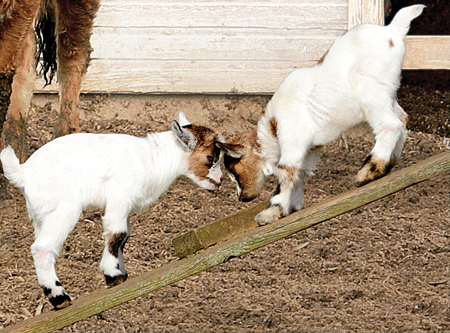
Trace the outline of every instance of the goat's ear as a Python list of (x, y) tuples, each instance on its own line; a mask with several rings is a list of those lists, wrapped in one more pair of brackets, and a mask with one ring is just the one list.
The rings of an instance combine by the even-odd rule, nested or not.
[(179, 121), (180, 126), (184, 127), (192, 124), (188, 121), (184, 112), (180, 112), (179, 114), (179, 118), (178, 123)]
[(246, 153), (246, 148), (243, 146), (238, 144), (224, 143), (216, 140), (215, 144), (218, 148), (225, 152), (225, 154), (233, 158), (242, 158)]
[(177, 137), (182, 144), (186, 147), (191, 150), (194, 150), (196, 146), (197, 142), (197, 140), (195, 136), (189, 131), (180, 126), (180, 125), (176, 120), (172, 121), (171, 126), (172, 131)]

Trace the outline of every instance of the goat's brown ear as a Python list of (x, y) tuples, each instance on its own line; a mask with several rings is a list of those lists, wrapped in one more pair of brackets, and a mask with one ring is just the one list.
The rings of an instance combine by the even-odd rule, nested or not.
[(180, 126), (180, 125), (176, 120), (172, 121), (171, 126), (172, 132), (176, 135), (180, 142), (190, 150), (194, 150), (196, 146), (197, 142), (197, 140), (195, 136), (189, 131)]
[(246, 148), (243, 146), (238, 144), (224, 143), (216, 140), (215, 144), (218, 148), (225, 152), (225, 154), (233, 158), (242, 158), (246, 153)]

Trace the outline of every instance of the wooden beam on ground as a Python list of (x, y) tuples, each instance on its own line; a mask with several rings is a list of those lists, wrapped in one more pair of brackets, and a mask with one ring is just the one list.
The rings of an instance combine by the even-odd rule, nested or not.
[[(222, 241), (230, 239), (244, 232), (258, 227), (254, 219), (257, 214), (268, 206), (269, 201), (265, 201), (243, 211), (241, 211), (197, 228), (179, 236), (173, 239), (172, 243), (176, 251), (179, 258), (183, 258), (196, 252), (197, 251), (218, 243)], [(329, 201), (334, 199), (319, 203), (313, 206), (322, 209), (327, 206)], [(378, 181), (377, 184), (386, 181), (386, 178)], [(313, 208), (311, 207), (301, 212), (308, 212)], [(341, 198), (338, 195), (335, 199)], [(405, 170), (396, 172), (406, 172)], [(355, 193), (352, 190), (350, 194)]]
[(274, 223), (248, 231), (232, 239), (211, 247), (196, 255), (173, 262), (130, 279), (122, 284), (112, 288), (98, 291), (74, 301), (70, 307), (57, 311), (51, 311), (24, 321), (6, 329), (2, 333), (17, 332), (51, 332), (62, 328), (76, 322), (100, 313), (111, 308), (223, 263), (234, 257), (237, 257), (300, 231), (374, 201), (435, 176), (450, 171), (450, 152), (446, 152), (396, 172), (370, 184), (342, 194), (295, 213)]

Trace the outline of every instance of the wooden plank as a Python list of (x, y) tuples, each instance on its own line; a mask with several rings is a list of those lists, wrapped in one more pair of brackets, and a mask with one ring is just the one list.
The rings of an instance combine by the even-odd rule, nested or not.
[(229, 239), (246, 231), (256, 228), (257, 226), (256, 222), (254, 222), (254, 216), (268, 206), (269, 201), (267, 200), (242, 211), (233, 214), (190, 231), (173, 239), (172, 243), (179, 258), (182, 258), (192, 254), (201, 249), (203, 249), (215, 244), (222, 240)]
[[(297, 1), (288, 2), (250, 1), (239, 2), (235, 1), (211, 2), (188, 1), (184, 2), (179, 1), (173, 2), (152, 1), (138, 2), (134, 1), (128, 2), (122, 2), (102, 1), (101, 6), (95, 21), (95, 27), (146, 28), (152, 27), (197, 28), (262, 28), (274, 30), (283, 29), (291, 29), (308, 30), (321, 29), (322, 25), (326, 27), (331, 23), (339, 26), (343, 29), (347, 29), (347, 4), (345, 0), (333, 1), (309, 2)], [(326, 29), (322, 27), (322, 33), (327, 33)]]
[[(273, 93), (284, 77), (295, 68), (309, 66), (315, 63), (330, 46), (335, 38), (347, 30), (347, 0), (321, 0), (313, 1), (283, 0), (275, 2), (266, 0), (240, 2), (231, 0), (215, 1), (139, 1), (135, 0), (125, 1), (103, 0), (97, 16), (91, 42), (94, 50), (91, 55), (93, 60), (82, 86), (82, 92), (123, 93), (230, 93), (237, 91), (244, 93)], [(44, 81), (40, 78), (35, 85), (37, 92), (58, 92), (58, 86), (54, 84), (43, 89)]]
[(405, 40), (406, 53), (403, 64), (403, 69), (443, 69), (450, 70), (450, 36), (407, 36)]
[[(252, 229), (259, 228), (254, 221), (254, 216), (267, 207), (269, 201), (265, 201), (246, 210), (234, 214), (202, 226), (196, 229), (190, 231), (173, 239), (172, 243), (176, 251), (179, 258), (182, 258), (191, 255), (200, 250), (226, 240), (231, 239), (236, 236)], [(346, 198), (348, 194), (345, 194), (314, 205), (299, 212), (293, 214), (304, 216), (310, 215), (310, 210), (318, 211), (328, 206), (329, 202), (336, 202), (341, 197)], [(400, 173), (408, 174), (411, 170), (414, 171), (415, 165), (381, 179), (374, 183), (373, 187), (383, 183), (392, 183), (391, 178), (395, 178)], [(440, 159), (450, 167), (450, 152), (438, 155)], [(353, 190), (351, 195), (358, 193), (358, 190)]]
[(6, 329), (1, 333), (20, 332), (51, 332), (59, 329), (156, 290), (223, 263), (234, 257), (240, 256), (334, 217), (374, 201), (432, 177), (450, 171), (450, 152), (445, 152), (409, 167), (398, 171), (370, 184), (327, 200), (295, 213), (274, 223), (253, 229), (230, 240), (209, 248), (197, 255), (173, 262), (136, 277), (131, 278), (122, 284), (109, 289), (103, 289), (74, 301), (72, 305), (62, 310), (48, 312), (19, 323)]
[[(93, 60), (82, 86), (82, 92), (97, 93), (192, 93), (225, 94), (270, 94), (274, 92), (286, 75), (299, 66), (303, 67), (314, 65), (317, 61), (293, 62), (238, 61), (233, 62), (213, 61), (194, 61), (184, 60), (168, 62), (162, 60), (146, 61), (107, 60), (103, 61)], [(58, 92), (58, 86), (56, 82), (44, 88), (44, 81), (41, 79), (36, 82), (36, 92)]]
[(183, 60), (196, 61), (203, 60), (227, 62), (244, 61), (303, 61), (316, 58), (325, 48), (329, 48), (336, 37), (345, 31), (333, 30), (334, 35), (321, 36), (317, 33), (313, 36), (298, 35), (286, 29), (279, 29), (275, 35), (262, 28), (211, 28), (207, 29), (193, 28), (189, 29), (179, 28), (155, 28), (141, 29), (103, 28), (97, 30), (97, 35), (92, 36), (93, 48), (92, 59), (100, 61), (105, 60), (158, 60), (168, 62)]
[(348, 0), (348, 30), (357, 25), (367, 23), (371, 24), (384, 25), (384, 0)]

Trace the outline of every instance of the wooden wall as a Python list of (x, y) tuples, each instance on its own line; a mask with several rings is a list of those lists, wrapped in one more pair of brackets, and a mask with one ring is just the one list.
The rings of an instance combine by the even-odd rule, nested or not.
[[(313, 65), (331, 45), (334, 39), (356, 24), (365, 23), (383, 24), (383, 0), (258, 0), (252, 1), (220, 0), (103, 0), (97, 17), (91, 42), (94, 49), (92, 61), (82, 87), (83, 92), (130, 93), (194, 93), (223, 94), (231, 93), (260, 94), (273, 93), (284, 77), (295, 68)], [(445, 65), (450, 68), (450, 40), (445, 38), (437, 44), (433, 38), (429, 46), (424, 46), (422, 37), (415, 37), (413, 43), (407, 44), (413, 57), (405, 59), (406, 68), (434, 68)], [(36, 87), (37, 91), (57, 91), (57, 84), (42, 89), (44, 80), (38, 80)], [(435, 52), (441, 53), (441, 60), (436, 61)]]

